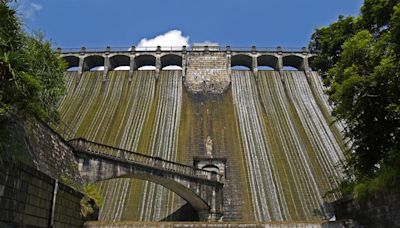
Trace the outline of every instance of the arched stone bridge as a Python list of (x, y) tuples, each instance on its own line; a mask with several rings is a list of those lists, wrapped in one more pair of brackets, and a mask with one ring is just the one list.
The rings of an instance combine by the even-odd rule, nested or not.
[(284, 49), (280, 47), (274, 48), (258, 48), (254, 46), (250, 48), (232, 48), (229, 46), (222, 48), (218, 46), (194, 46), (188, 49), (186, 46), (180, 47), (173, 47), (137, 48), (133, 46), (129, 48), (112, 48), (108, 47), (102, 50), (96, 49), (87, 49), (83, 47), (80, 49), (57, 49), (58, 51), (68, 64), (68, 68), (76, 67), (79, 73), (89, 70), (96, 67), (104, 67), (104, 76), (106, 76), (107, 72), (121, 66), (129, 67), (129, 72), (132, 76), (133, 71), (145, 66), (153, 66), (157, 72), (168, 66), (178, 66), (182, 68), (182, 72), (185, 77), (187, 67), (191, 65), (188, 55), (194, 55), (202, 53), (209, 56), (217, 55), (224, 56), (227, 71), (230, 72), (231, 67), (240, 66), (245, 66), (251, 70), (255, 71), (262, 66), (271, 68), (275, 70), (281, 71), (287, 66), (306, 71), (310, 70), (309, 67), (309, 59), (314, 56), (305, 48), (293, 49)]
[(149, 156), (93, 142), (81, 138), (69, 140), (69, 142), (74, 148), (74, 153), (78, 163), (79, 170), (85, 182), (90, 183), (115, 178), (136, 178), (156, 183), (161, 185), (174, 192), (188, 202), (197, 212), (200, 220), (205, 221), (215, 221), (220, 219), (223, 214), (223, 176), (217, 173), (169, 161), (159, 158)]

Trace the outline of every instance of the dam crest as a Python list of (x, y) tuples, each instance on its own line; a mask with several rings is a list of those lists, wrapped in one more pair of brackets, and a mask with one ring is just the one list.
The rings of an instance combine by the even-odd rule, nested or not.
[(258, 48), (254, 46), (250, 48), (238, 48), (227, 46), (223, 48), (216, 46), (194, 46), (189, 48), (185, 46), (179, 47), (138, 47), (133, 46), (129, 48), (115, 48), (107, 47), (103, 50), (99, 49), (88, 49), (84, 47), (77, 49), (56, 49), (68, 64), (68, 70), (73, 68), (81, 74), (94, 68), (102, 68), (104, 80), (107, 80), (107, 73), (124, 66), (129, 72), (130, 79), (134, 71), (139, 70), (143, 67), (152, 67), (156, 72), (156, 77), (158, 77), (160, 71), (170, 66), (179, 67), (181, 70), (184, 83), (188, 90), (194, 93), (206, 93), (219, 94), (225, 91), (231, 82), (230, 74), (233, 68), (239, 66), (244, 67), (255, 72), (261, 67), (266, 67), (281, 72), (287, 67), (291, 67), (303, 71), (310, 71), (309, 63), (309, 59), (315, 56), (305, 48), (295, 48), (285, 49), (281, 47), (273, 48)]

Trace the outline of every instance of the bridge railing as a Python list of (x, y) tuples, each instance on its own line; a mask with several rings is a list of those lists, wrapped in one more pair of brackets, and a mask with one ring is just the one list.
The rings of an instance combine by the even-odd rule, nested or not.
[(209, 46), (211, 47), (203, 46), (190, 46), (186, 47), (180, 46), (172, 46), (150, 47), (137, 47), (131, 46), (133, 47), (107, 47), (103, 48), (99, 47), (91, 47), (85, 48), (87, 47), (77, 48), (58, 48), (57, 50), (61, 53), (82, 53), (80, 52), (89, 53), (102, 53), (106, 51), (115, 52), (129, 52), (133, 49), (138, 52), (154, 52), (158, 50), (165, 52), (166, 51), (184, 51), (182, 50), (191, 51), (204, 51), (206, 48), (210, 51), (222, 51), (245, 52), (250, 52), (254, 51), (263, 52), (306, 52), (310, 51), (304, 47), (300, 48), (296, 47), (245, 47), (216, 46)]
[(190, 166), (166, 160), (158, 157), (154, 157), (135, 152), (130, 151), (119, 148), (114, 147), (89, 141), (83, 138), (78, 138), (67, 141), (77, 150), (82, 151), (90, 153), (104, 156), (112, 158), (116, 158), (121, 160), (133, 162), (138, 164), (154, 168), (162, 169), (189, 176), (218, 181), (220, 180), (220, 175), (215, 172), (212, 172), (200, 169)]

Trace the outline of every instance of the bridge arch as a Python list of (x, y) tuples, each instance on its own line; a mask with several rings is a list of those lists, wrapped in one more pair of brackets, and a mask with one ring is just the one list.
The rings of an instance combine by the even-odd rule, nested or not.
[(212, 172), (219, 173), (220, 171), (219, 167), (215, 165), (209, 164), (204, 166), (201, 168), (201, 169)]
[[(210, 207), (199, 195), (194, 192), (189, 188), (175, 181), (161, 177), (156, 175), (146, 174), (142, 173), (138, 174), (129, 173), (121, 176), (109, 178), (110, 179), (119, 178), (130, 178), (142, 180), (151, 182), (162, 186), (171, 191), (179, 196), (192, 206), (192, 207), (198, 214), (199, 218), (209, 213)], [(104, 180), (109, 180), (107, 179), (103, 179)]]
[(222, 216), (223, 200), (223, 182), (220, 174), (177, 163), (159, 158), (146, 155), (94, 142), (82, 138), (79, 138), (68, 141), (74, 149), (74, 154), (78, 164), (78, 169), (84, 181), (88, 183), (97, 182), (103, 180), (128, 177), (150, 181), (163, 186), (177, 194), (187, 201), (197, 212), (200, 220), (217, 220)]
[(96, 67), (104, 67), (104, 61), (105, 61), (103, 56), (99, 55), (90, 55), (86, 57), (85, 56), (83, 63), (83, 67), (82, 71), (89, 71)]
[(300, 56), (296, 55), (288, 55), (283, 57), (283, 67), (292, 67), (298, 70), (304, 70), (304, 58)]
[(242, 54), (236, 54), (238, 55), (233, 55), (231, 58), (231, 67), (235, 67), (242, 66), (246, 67), (251, 70), (252, 70), (252, 57), (250, 55)]
[(135, 57), (135, 70), (140, 69), (142, 67), (149, 66), (156, 67), (156, 57), (154, 55), (144, 54), (143, 55), (139, 55)]
[(67, 56), (63, 56), (64, 61), (66, 61), (68, 65), (67, 67), (67, 71), (73, 71), (77, 70), (77, 69), (79, 66), (79, 61), (80, 61), (79, 57), (78, 57), (74, 55), (71, 55)]
[(166, 54), (161, 57), (161, 69), (167, 68), (171, 66), (176, 66), (182, 68), (182, 56), (175, 54)]
[(273, 55), (261, 55), (257, 57), (257, 63), (258, 67), (269, 67), (273, 69), (274, 70), (279, 70), (279, 64), (278, 57), (277, 57)]
[(120, 70), (124, 69), (125, 70), (129, 70), (130, 62), (130, 57), (126, 55), (114, 55), (109, 58), (109, 64), (110, 62), (109, 69), (112, 70)]

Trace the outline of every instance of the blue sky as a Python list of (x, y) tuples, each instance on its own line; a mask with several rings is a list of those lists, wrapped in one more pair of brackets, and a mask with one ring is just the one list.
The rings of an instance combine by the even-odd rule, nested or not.
[(66, 47), (104, 47), (108, 45), (122, 47), (136, 45), (143, 38), (149, 39), (174, 29), (182, 31), (183, 36), (189, 38), (189, 43), (209, 41), (218, 43), (222, 45), (241, 46), (247, 47), (253, 45), (267, 47), (274, 47), (280, 45), (286, 47), (299, 47), (306, 46), (314, 29), (332, 22), (340, 15), (357, 15), (363, 0), (228, 0), (139, 0), (19, 0), (18, 12), (24, 17), (24, 22), (28, 31), (41, 30), (47, 38), (52, 40), (55, 46)]

